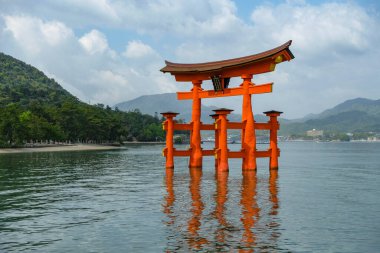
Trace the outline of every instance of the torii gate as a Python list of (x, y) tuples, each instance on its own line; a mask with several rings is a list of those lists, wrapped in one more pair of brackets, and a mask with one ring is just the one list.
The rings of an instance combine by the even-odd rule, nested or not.
[[(163, 127), (167, 131), (166, 140), (166, 147), (163, 153), (166, 158), (166, 168), (174, 168), (173, 156), (190, 156), (189, 163), (189, 168), (202, 168), (202, 157), (208, 155), (215, 155), (217, 171), (228, 171), (228, 158), (243, 158), (242, 170), (256, 170), (256, 157), (270, 157), (270, 169), (277, 169), (279, 152), (277, 145), (277, 131), (280, 127), (276, 119), (282, 112), (273, 111), (265, 112), (270, 118), (269, 123), (255, 123), (252, 110), (251, 95), (272, 92), (273, 83), (269, 83), (257, 85), (250, 81), (254, 75), (274, 71), (276, 64), (292, 60), (294, 56), (290, 50), (291, 40), (284, 44), (276, 48), (257, 54), (244, 57), (220, 61), (192, 64), (182, 64), (165, 61), (166, 65), (161, 72), (173, 74), (177, 82), (192, 82), (193, 88), (188, 92), (177, 92), (177, 98), (181, 100), (192, 99), (192, 121), (188, 124), (177, 124), (172, 120), (178, 113), (170, 112), (162, 113), (166, 120)], [(243, 95), (242, 112), (242, 122), (232, 122), (227, 121), (227, 116), (232, 110), (225, 109), (215, 110), (215, 114), (211, 115), (215, 120), (215, 124), (202, 124), (201, 119), (201, 99), (231, 96), (239, 96)], [(176, 150), (173, 146), (173, 136), (174, 130), (190, 130), (190, 150)], [(233, 152), (228, 150), (227, 143), (227, 129), (242, 129), (242, 144), (241, 151)], [(257, 151), (255, 130), (263, 129), (270, 130), (270, 148), (266, 151)], [(201, 130), (215, 130), (215, 150), (203, 150), (201, 146)], [(240, 77), (244, 80), (239, 87), (229, 88), (229, 82), (231, 77)], [(205, 90), (201, 87), (203, 80), (212, 80), (214, 88), (213, 90)]]

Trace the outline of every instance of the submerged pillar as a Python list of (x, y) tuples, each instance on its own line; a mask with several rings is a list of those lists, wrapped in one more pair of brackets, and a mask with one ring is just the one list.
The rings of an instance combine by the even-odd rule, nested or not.
[(216, 127), (218, 131), (218, 148), (216, 151), (217, 160), (218, 162), (217, 167), (217, 171), (219, 172), (228, 171), (229, 169), (228, 160), (228, 156), (227, 135), (227, 115), (230, 114), (233, 110), (222, 108), (221, 109), (213, 110), (218, 116)]
[(253, 86), (251, 82), (252, 76), (253, 75), (247, 74), (241, 76), (243, 80), (242, 86), (243, 88), (243, 92), (242, 117), (242, 122), (246, 124), (242, 132), (242, 148), (245, 154), (243, 160), (242, 170), (256, 170), (256, 158), (255, 154), (256, 150), (256, 138), (255, 133), (254, 118), (252, 110), (251, 95), (249, 92), (249, 87)]
[(166, 158), (166, 168), (174, 168), (174, 146), (173, 142), (174, 130), (174, 123), (173, 118), (177, 116), (178, 114), (179, 113), (171, 112), (163, 112), (165, 113), (161, 113), (166, 119), (166, 120), (163, 124), (164, 130), (166, 130), (166, 146), (163, 151), (163, 154)]
[(279, 124), (276, 118), (282, 114), (282, 112), (271, 110), (273, 111), (268, 111), (263, 113), (267, 116), (271, 118), (270, 119), (268, 123), (270, 124), (270, 148), (271, 152), (270, 153), (270, 157), (269, 166), (270, 170), (277, 170), (278, 168), (278, 161), (279, 151), (277, 141), (277, 132), (279, 128)]
[(192, 104), (192, 124), (190, 144), (191, 152), (189, 162), (189, 168), (202, 168), (202, 160), (201, 139), (201, 132), (200, 134), (201, 128), (201, 100), (199, 97), (199, 92), (202, 91), (201, 85), (203, 81), (199, 80), (195, 80), (191, 82), (193, 83), (192, 94), (193, 103)]

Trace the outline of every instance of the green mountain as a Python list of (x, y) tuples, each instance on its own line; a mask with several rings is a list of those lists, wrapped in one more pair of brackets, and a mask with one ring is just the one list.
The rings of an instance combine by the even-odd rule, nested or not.
[(350, 112), (354, 111), (366, 113), (366, 114), (376, 116), (380, 116), (380, 99), (376, 100), (374, 100), (363, 98), (358, 98), (354, 99), (348, 100), (330, 109), (326, 110), (321, 113), (317, 115), (317, 118), (324, 118), (342, 113), (346, 112)]
[(163, 133), (160, 120), (150, 115), (144, 115), (137, 111), (125, 113), (100, 104), (96, 105), (89, 105), (80, 101), (64, 89), (56, 82), (34, 67), (0, 52), (0, 146), (20, 145), (28, 141), (49, 140), (65, 141), (108, 142), (137, 139), (143, 141), (162, 139)]
[(354, 133), (367, 132), (380, 132), (380, 100), (373, 100), (362, 98), (358, 98), (354, 99), (348, 100), (330, 109), (324, 111), (319, 114), (306, 116), (305, 118), (287, 122), (282, 124), (280, 132), (282, 135), (297, 134), (301, 134), (308, 130), (315, 129), (323, 130), (329, 132), (338, 132), (345, 133), (350, 132)]
[(11, 103), (17, 103), (21, 106), (28, 106), (33, 101), (37, 101), (41, 103), (47, 103), (55, 105), (63, 104), (61, 103), (69, 98), (74, 101), (78, 99), (65, 90), (53, 79), (48, 78), (43, 72), (23, 62), (1, 53), (0, 54), (0, 107), (3, 107)]

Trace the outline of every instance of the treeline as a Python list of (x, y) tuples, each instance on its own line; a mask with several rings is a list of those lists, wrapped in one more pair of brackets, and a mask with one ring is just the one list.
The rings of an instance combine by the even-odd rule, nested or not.
[(149, 115), (143, 115), (139, 111), (123, 112), (106, 107), (102, 105), (93, 106), (84, 104), (79, 104), (73, 101), (66, 101), (60, 106), (52, 106), (44, 105), (34, 101), (27, 107), (23, 107), (16, 103), (12, 103), (4, 107), (0, 108), (0, 146), (8, 146), (21, 145), (26, 143), (43, 141), (76, 142), (107, 143), (111, 142), (134, 141), (156, 141), (164, 139), (164, 133), (162, 129), (161, 120)]
[(96, 105), (91, 105), (81, 102), (58, 84), (54, 79), (49, 78), (36, 68), (5, 54), (0, 53), (0, 146), (7, 146), (22, 145), (28, 142), (53, 141), (64, 142), (88, 142), (97, 143), (131, 141), (156, 141), (164, 139), (164, 133), (162, 129), (161, 120), (157, 117), (142, 114), (138, 111), (124, 112), (100, 104)]

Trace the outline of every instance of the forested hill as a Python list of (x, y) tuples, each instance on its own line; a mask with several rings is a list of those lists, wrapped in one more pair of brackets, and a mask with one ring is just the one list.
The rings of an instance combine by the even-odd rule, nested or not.
[(24, 107), (29, 105), (34, 102), (45, 103), (55, 105), (61, 104), (68, 99), (76, 101), (78, 99), (65, 90), (53, 79), (48, 78), (43, 72), (10, 56), (0, 53), (0, 107), (6, 106), (11, 103), (16, 103)]
[(105, 142), (129, 140), (151, 141), (164, 138), (160, 120), (150, 115), (143, 115), (139, 111), (125, 112), (114, 110), (101, 104), (95, 105), (89, 105), (80, 101), (63, 88), (56, 82), (34, 67), (0, 52), (0, 146), (5, 146), (40, 140), (73, 141), (82, 141)]
[(302, 119), (295, 120), (282, 125), (280, 132), (281, 134), (286, 135), (304, 133), (308, 130), (314, 129), (324, 130), (325, 132), (358, 133), (375, 132), (380, 133), (380, 100), (374, 100), (362, 98), (356, 98), (345, 101), (330, 109), (326, 110), (319, 114), (310, 115)]

